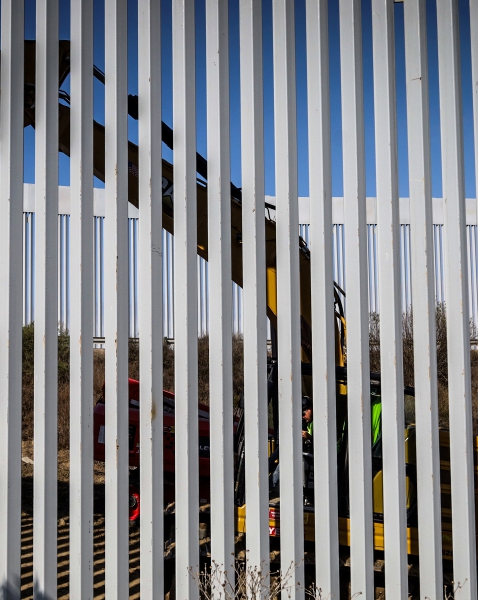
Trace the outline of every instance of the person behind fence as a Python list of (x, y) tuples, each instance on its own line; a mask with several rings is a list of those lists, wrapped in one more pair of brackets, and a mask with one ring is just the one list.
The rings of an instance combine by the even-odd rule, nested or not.
[(304, 445), (304, 451), (311, 453), (313, 453), (313, 406), (312, 399), (305, 395), (302, 399), (302, 414), (303, 424), (302, 437)]
[(310, 504), (310, 500), (308, 492), (309, 488), (313, 488), (313, 419), (313, 404), (312, 399), (305, 395), (302, 399), (302, 410), (303, 428), (302, 432), (303, 448), (303, 476), (304, 498), (304, 504), (306, 505)]
[[(313, 406), (312, 399), (306, 396), (302, 397), (302, 408), (303, 428), (302, 432), (303, 448), (304, 452), (311, 453), (313, 452)], [(278, 491), (278, 486), (280, 475), (280, 463), (278, 462), (279, 458), (279, 448), (278, 446), (269, 458), (269, 489), (272, 491)]]

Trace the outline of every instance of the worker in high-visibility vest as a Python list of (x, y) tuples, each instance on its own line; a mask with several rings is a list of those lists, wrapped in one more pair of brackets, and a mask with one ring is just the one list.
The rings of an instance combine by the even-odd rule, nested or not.
[(372, 448), (372, 452), (373, 456), (381, 456), (382, 446), (382, 429), (381, 425), (382, 409), (382, 403), (381, 396), (378, 392), (371, 391), (371, 426)]
[[(382, 403), (380, 394), (373, 391), (371, 393), (371, 426), (372, 448), (375, 455), (381, 455), (381, 427)], [(302, 416), (305, 426), (302, 432), (302, 438), (307, 444), (309, 452), (313, 452), (313, 404), (311, 398), (304, 396), (302, 399)], [(339, 451), (341, 446), (341, 440), (338, 440), (337, 451)]]
[[(372, 452), (374, 456), (381, 456), (382, 437), (381, 425), (382, 407), (381, 394), (372, 391), (371, 396), (371, 432)], [(302, 431), (302, 437), (304, 444), (304, 451), (307, 453), (313, 453), (313, 433), (314, 429), (313, 420), (313, 403), (310, 397), (304, 396), (302, 399), (302, 416), (305, 427)], [(280, 475), (280, 466), (277, 462), (279, 458), (279, 446), (269, 458), (269, 486), (271, 490), (277, 487)], [(337, 442), (337, 452), (339, 452), (343, 442), (342, 436)]]
[[(302, 439), (308, 442), (312, 442), (313, 436), (313, 406), (312, 399), (305, 395), (302, 399), (302, 418), (305, 424), (305, 428), (302, 432)], [(312, 448), (312, 443), (310, 445)]]

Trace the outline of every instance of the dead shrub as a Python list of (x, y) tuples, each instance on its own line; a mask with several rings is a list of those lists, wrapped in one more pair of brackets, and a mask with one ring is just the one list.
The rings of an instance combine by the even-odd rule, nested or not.
[(175, 370), (174, 349), (173, 345), (168, 343), (166, 339), (164, 339), (163, 346), (163, 388), (172, 392), (174, 392), (175, 388), (174, 380), (175, 376)]
[(210, 393), (209, 388), (209, 336), (204, 336), (199, 338), (198, 339), (198, 399), (201, 404), (209, 404)]
[(237, 406), (242, 398), (244, 393), (244, 344), (243, 337), (239, 335), (234, 335), (232, 342), (233, 372), (233, 394), (234, 406)]
[(411, 308), (407, 312), (402, 315), (402, 337), (403, 359), (403, 363), (404, 385), (414, 387), (414, 357), (413, 334), (413, 313)]
[[(439, 425), (445, 428), (449, 427), (448, 365), (447, 330), (446, 307), (445, 303), (437, 303), (435, 312), (436, 324), (436, 345)], [(413, 312), (410, 308), (402, 317), (402, 334), (403, 356), (404, 385), (414, 386), (414, 355)], [(376, 313), (371, 313), (369, 325), (370, 363), (372, 371), (380, 371), (380, 316)], [(478, 350), (471, 350), (470, 358), (471, 362), (472, 412), (473, 418), (473, 428), (476, 435), (478, 431)], [(414, 407), (411, 402), (406, 400), (405, 404), (406, 422), (409, 423), (414, 417)], [(470, 321), (470, 341), (477, 338), (477, 327)]]
[(298, 565), (292, 562), (290, 566), (285, 572), (273, 571), (250, 565), (248, 559), (244, 562), (236, 561), (227, 569), (213, 561), (210, 565), (206, 565), (202, 570), (189, 568), (189, 574), (197, 586), (200, 600), (212, 600), (216, 598), (222, 600), (274, 600), (280, 598), (290, 599), (295, 589), (305, 592), (305, 596), (320, 600), (326, 600), (321, 591), (314, 588), (306, 589), (298, 582), (296, 589), (291, 580)]
[[(58, 338), (58, 443), (60, 449), (69, 447), (70, 399), (70, 339), (67, 330), (60, 330)], [(23, 413), (22, 434), (24, 441), (33, 440), (34, 430), (34, 324), (23, 327), (22, 386), (22, 409)], [(209, 404), (209, 337), (198, 338), (198, 366), (199, 402)], [(236, 405), (243, 392), (243, 338), (236, 335), (233, 339), (233, 396)], [(93, 405), (102, 396), (105, 377), (105, 349), (94, 349), (93, 356)], [(174, 392), (174, 346), (164, 339), (163, 346), (163, 388), (170, 391)], [(139, 379), (139, 368), (140, 346), (137, 340), (129, 340), (129, 363), (128, 374), (130, 378)]]
[(473, 431), (478, 434), (478, 350), (471, 350), (471, 379), (472, 405), (473, 427)]
[[(198, 339), (198, 401), (204, 404), (209, 404), (210, 391), (209, 388), (209, 336), (203, 336)], [(238, 403), (243, 393), (244, 386), (243, 367), (243, 340), (242, 336), (233, 336), (232, 343), (233, 367), (233, 392), (234, 406)], [(163, 346), (163, 385), (164, 389), (174, 392), (174, 376), (175, 352), (173, 344), (169, 344), (165, 338)]]
[(380, 317), (378, 313), (372, 312), (369, 316), (369, 336), (370, 358), (370, 370), (373, 372), (380, 372)]
[[(204, 336), (198, 339), (198, 375), (199, 397), (199, 403), (209, 404), (210, 395), (209, 380), (209, 336)], [(244, 386), (243, 363), (244, 359), (243, 352), (243, 337), (235, 335), (232, 339), (232, 356), (233, 378), (233, 398), (234, 406), (236, 406), (241, 398), (243, 393)]]
[(60, 382), (58, 388), (58, 448), (61, 449), (69, 448), (70, 426), (70, 388), (69, 383)]
[(232, 564), (226, 569), (223, 564), (219, 565), (213, 560), (199, 568), (189, 568), (189, 573), (192, 579), (197, 586), (200, 600), (267, 600), (290, 599), (297, 592), (309, 600), (331, 600), (332, 594), (326, 594), (312, 582), (305, 571), (304, 578), (310, 583), (300, 582), (294, 583), (293, 578), (294, 574), (301, 563), (292, 562), (287, 569), (271, 571), (264, 564), (260, 567), (253, 566), (248, 559), (249, 550), (245, 550), (246, 560), (231, 560)]
[(448, 366), (447, 343), (447, 331), (446, 308), (445, 303), (437, 303), (436, 310), (436, 330), (437, 352), (437, 371), (438, 383), (443, 387), (448, 387)]
[(93, 399), (94, 405), (103, 394), (103, 386), (105, 378), (105, 353), (104, 349), (99, 348), (93, 350)]
[[(34, 323), (23, 327), (22, 350), (22, 440), (33, 440), (34, 432)], [(69, 380), (70, 346), (69, 334), (67, 330), (60, 328), (58, 338), (58, 445), (60, 449), (68, 446), (69, 440)]]
[[(174, 349), (172, 344), (169, 343), (165, 337), (163, 343), (163, 388), (170, 391), (174, 392)], [(138, 339), (130, 339), (129, 342), (128, 356), (129, 364), (129, 377), (136, 380), (140, 380), (140, 343)], [(104, 362), (104, 353), (103, 355), (103, 364)]]
[(128, 373), (128, 377), (139, 381), (139, 353), (140, 351), (139, 340), (135, 339), (130, 339), (128, 347), (128, 364), (129, 366)]

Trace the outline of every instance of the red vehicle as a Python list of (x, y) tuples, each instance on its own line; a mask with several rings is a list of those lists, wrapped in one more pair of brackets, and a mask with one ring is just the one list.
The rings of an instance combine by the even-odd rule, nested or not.
[[(130, 522), (135, 522), (139, 517), (140, 512), (139, 483), (140, 450), (139, 427), (139, 381), (129, 379), (129, 458), (130, 474)], [(175, 489), (174, 483), (175, 461), (175, 395), (171, 392), (164, 390), (163, 395), (163, 428), (164, 450), (164, 498), (166, 503), (173, 502)], [(209, 460), (210, 456), (209, 441), (209, 409), (207, 405), (199, 404), (198, 408), (199, 420), (199, 465), (200, 499), (209, 502), (210, 492), (209, 480), (210, 474)], [(94, 410), (94, 460), (105, 462), (105, 396), (103, 387), (103, 394), (98, 401)]]

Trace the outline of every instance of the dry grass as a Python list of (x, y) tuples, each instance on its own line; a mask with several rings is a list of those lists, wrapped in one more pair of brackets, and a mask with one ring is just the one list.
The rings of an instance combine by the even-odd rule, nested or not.
[[(70, 339), (67, 331), (60, 331), (58, 338), (58, 445), (59, 449), (65, 449), (69, 447), (70, 404)], [(34, 324), (23, 327), (22, 389), (23, 399), (22, 408), (23, 412), (22, 435), (24, 441), (33, 441), (34, 429)], [(198, 370), (199, 400), (205, 404), (209, 404), (209, 337), (203, 337), (198, 340)], [(233, 392), (235, 404), (239, 400), (243, 392), (243, 343), (241, 337), (235, 336), (233, 340)], [(93, 406), (103, 392), (103, 386), (105, 374), (105, 351), (97, 348), (94, 352), (93, 365), (93, 389), (92, 400)], [(163, 349), (163, 388), (174, 392), (174, 348), (164, 340)], [(129, 377), (139, 380), (139, 343), (132, 339), (129, 344)]]
[[(205, 336), (198, 339), (198, 372), (199, 394), (199, 401), (205, 404), (209, 404), (209, 337)], [(232, 342), (233, 383), (233, 395), (234, 405), (237, 405), (243, 393), (244, 388), (243, 367), (244, 360), (243, 351), (243, 340), (241, 336), (234, 336)]]
[[(205, 336), (198, 339), (198, 380), (199, 402), (209, 405), (209, 337)], [(235, 405), (239, 400), (243, 393), (244, 384), (243, 379), (243, 340), (241, 336), (234, 336), (232, 341), (233, 367), (233, 396)], [(175, 363), (174, 354), (174, 347), (164, 340), (163, 349), (163, 388), (173, 392), (175, 384), (174, 379), (174, 367)], [(129, 348), (129, 376), (135, 379), (139, 379), (139, 344), (131, 340)]]
[[(60, 449), (69, 447), (69, 364), (70, 342), (68, 332), (60, 331), (58, 338), (58, 444)], [(32, 440), (34, 424), (34, 324), (23, 327), (23, 440)], [(438, 304), (436, 311), (438, 394), (439, 423), (443, 427), (448, 427), (448, 382), (446, 320), (446, 308), (444, 304)], [(403, 350), (404, 384), (414, 386), (413, 313), (410, 311), (403, 316)], [(209, 404), (209, 337), (198, 338), (198, 370), (199, 402)], [(233, 398), (236, 406), (242, 396), (244, 387), (243, 370), (243, 337), (235, 336), (232, 341), (233, 353)], [(370, 359), (372, 371), (380, 371), (380, 323), (378, 314), (372, 314), (370, 318)], [(163, 388), (174, 392), (174, 349), (165, 339), (163, 346)], [(104, 350), (94, 350), (94, 378), (92, 399), (93, 405), (101, 395), (104, 379), (105, 359)], [(471, 376), (474, 432), (478, 435), (478, 351), (471, 351)], [(129, 376), (135, 379), (139, 379), (139, 343), (133, 340), (129, 343)], [(414, 422), (414, 403), (412, 398), (405, 398), (406, 423)], [(475, 333), (474, 328), (470, 326), (470, 336)]]
[[(34, 324), (23, 327), (22, 378), (23, 407), (22, 434), (24, 440), (32, 440), (34, 427)], [(68, 332), (61, 330), (58, 337), (58, 440), (59, 448), (64, 448), (68, 446), (69, 438), (69, 360), (70, 346)]]
[[(448, 374), (446, 305), (440, 302), (436, 307), (436, 345), (438, 393), (438, 405), (439, 425), (448, 429), (449, 419)], [(414, 386), (415, 377), (414, 366), (413, 314), (411, 310), (403, 315), (402, 326), (404, 385)], [(370, 318), (370, 362), (372, 371), (380, 371), (380, 321), (378, 313), (371, 313)], [(478, 436), (478, 351), (470, 350), (471, 370), (473, 433)], [(413, 399), (406, 397), (405, 402), (406, 423), (414, 422), (414, 406)], [(476, 327), (470, 322), (470, 339), (476, 339)]]
[(189, 569), (190, 575), (198, 588), (200, 600), (212, 600), (216, 598), (223, 600), (275, 600), (279, 598), (290, 599), (295, 590), (305, 592), (306, 597), (316, 600), (328, 600), (329, 596), (323, 595), (321, 591), (315, 588), (305, 589), (301, 583), (294, 584), (292, 580), (298, 565), (292, 562), (290, 566), (285, 572), (277, 571), (271, 571), (253, 566), (247, 562), (236, 561), (227, 568), (213, 561), (201, 570)]

